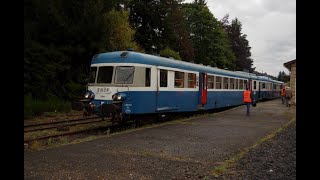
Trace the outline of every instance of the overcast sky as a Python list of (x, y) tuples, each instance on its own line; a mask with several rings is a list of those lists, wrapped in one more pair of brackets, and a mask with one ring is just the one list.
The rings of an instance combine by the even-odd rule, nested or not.
[[(256, 71), (264, 72), (277, 77), (280, 70), (283, 71), (287, 74), (290, 72), (283, 66), (283, 63), (296, 59), (296, 0), (207, 0), (207, 5), (214, 16), (219, 20), (223, 18), (225, 14), (229, 14), (229, 22), (236, 17), (239, 19), (242, 24), (242, 33), (247, 35), (247, 39), (251, 48), (251, 57), (253, 60), (253, 67), (256, 67)], [(191, 2), (194, 0), (186, 0), (183, 2)]]

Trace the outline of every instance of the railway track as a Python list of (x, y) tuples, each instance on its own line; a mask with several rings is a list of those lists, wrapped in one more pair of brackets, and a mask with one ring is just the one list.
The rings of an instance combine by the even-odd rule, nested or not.
[[(26, 125), (24, 127), (24, 132), (29, 132), (45, 130), (57, 128), (63, 126), (73, 126), (82, 124), (86, 124), (100, 122), (105, 120), (100, 118), (102, 117), (91, 117), (89, 118), (82, 118), (69, 120), (57, 121), (58, 122), (42, 123), (38, 124)], [(98, 120), (93, 120), (96, 119)]]
[[(100, 130), (100, 132), (109, 131), (108, 133), (112, 133), (124, 130), (133, 125), (135, 123), (127, 123), (126, 125), (120, 124), (112, 124), (110, 121), (106, 126), (98, 128), (81, 130), (82, 131), (68, 132), (51, 135), (42, 136), (34, 138), (26, 139), (25, 138), (24, 143), (29, 143), (35, 141), (45, 141), (49, 139), (59, 138), (63, 137), (68, 136), (78, 135), (88, 133), (98, 133)], [(100, 121), (102, 121), (101, 119)]]

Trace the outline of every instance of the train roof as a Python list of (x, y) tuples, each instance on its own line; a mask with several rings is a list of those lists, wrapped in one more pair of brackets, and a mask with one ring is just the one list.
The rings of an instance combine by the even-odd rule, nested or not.
[(153, 65), (181, 69), (193, 71), (206, 72), (214, 74), (244, 78), (248, 78), (258, 80), (264, 80), (254, 74), (246, 72), (238, 71), (234, 71), (226, 70), (194, 63), (178, 60), (147, 54), (131, 51), (116, 51), (112, 52), (101, 53), (94, 56), (91, 63), (93, 64), (104, 63), (135, 63)]

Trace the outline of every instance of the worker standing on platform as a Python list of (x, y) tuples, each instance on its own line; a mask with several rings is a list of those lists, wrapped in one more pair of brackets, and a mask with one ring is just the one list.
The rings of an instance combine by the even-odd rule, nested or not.
[(251, 91), (247, 88), (249, 87), (246, 87), (246, 91), (244, 91), (243, 96), (243, 102), (246, 104), (247, 108), (246, 115), (249, 116), (250, 114), (250, 105), (252, 101), (253, 97), (252, 99), (252, 95)]

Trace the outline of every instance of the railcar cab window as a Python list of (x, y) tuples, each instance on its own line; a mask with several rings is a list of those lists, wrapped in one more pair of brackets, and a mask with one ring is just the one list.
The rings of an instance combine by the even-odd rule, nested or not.
[(174, 87), (177, 88), (183, 88), (184, 86), (184, 74), (183, 72), (179, 72), (175, 71), (175, 78)]
[(89, 83), (95, 83), (95, 80), (97, 71), (97, 67), (91, 67), (90, 70)]
[(160, 87), (167, 87), (168, 72), (167, 70), (160, 70)]
[(192, 73), (189, 73), (188, 76), (188, 88), (196, 88), (196, 74)]
[(116, 74), (115, 83), (118, 84), (132, 84), (133, 82), (134, 76), (134, 72), (135, 68), (131, 66), (118, 66), (116, 69)]
[(97, 83), (105, 83), (110, 84), (112, 82), (113, 68), (112, 66), (105, 66), (103, 67), (99, 67), (97, 81)]

